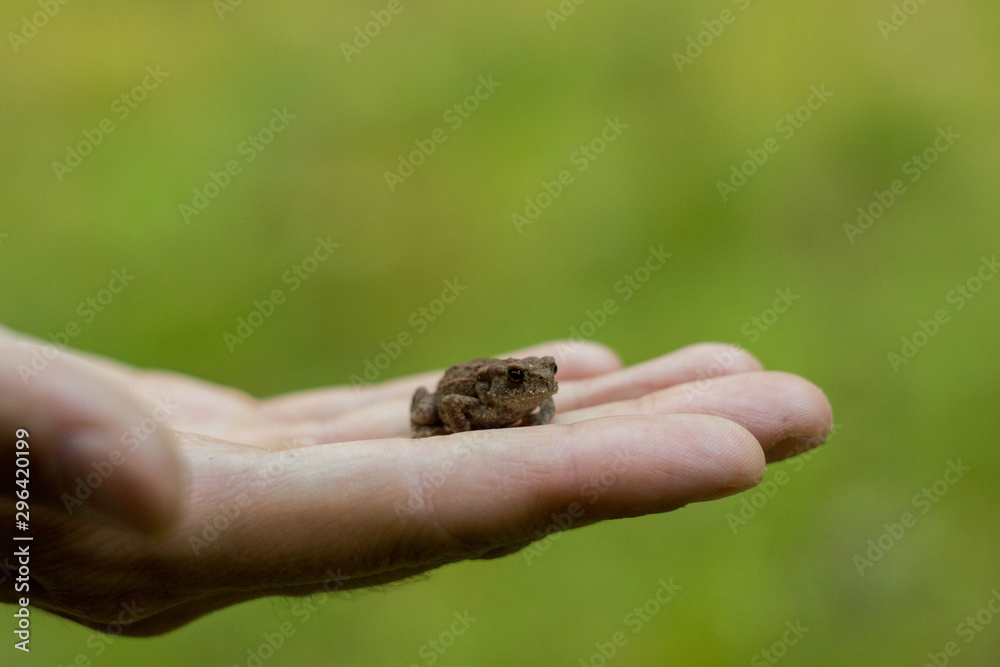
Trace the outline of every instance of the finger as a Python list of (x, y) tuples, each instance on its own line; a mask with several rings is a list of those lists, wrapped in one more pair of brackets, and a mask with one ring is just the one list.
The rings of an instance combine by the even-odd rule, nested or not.
[[(30, 498), (57, 510), (75, 515), (91, 510), (145, 531), (157, 530), (170, 522), (177, 513), (180, 496), (181, 473), (171, 440), (162, 430), (146, 428), (157, 423), (149, 409), (130, 395), (126, 387), (87, 364), (62, 353), (50, 359), (35, 345), (7, 340), (0, 348), (0, 439), (5, 456), (13, 460), (17, 429), (26, 430), (30, 464)], [(2, 482), (2, 495), (16, 498), (13, 478)]]
[[(407, 402), (419, 386), (434, 387), (445, 369), (440, 370), (361, 387), (339, 387), (301, 392), (273, 398), (263, 402), (262, 407), (269, 417), (282, 421), (325, 420), (361, 408), (396, 398), (405, 398)], [(569, 380), (595, 376), (614, 371), (621, 367), (621, 361), (611, 349), (598, 343), (588, 342), (552, 341), (501, 355), (505, 357), (554, 356), (559, 367), (558, 380)]]
[(780, 372), (756, 372), (715, 378), (698, 387), (683, 385), (654, 392), (638, 398), (614, 402), (558, 414), (554, 421), (558, 423), (570, 423), (602, 417), (638, 414), (668, 414), (691, 413), (712, 415), (733, 421), (751, 432), (764, 449), (768, 461), (776, 461), (820, 445), (832, 426), (832, 408), (822, 390), (799, 376)]
[[(157, 369), (138, 369), (117, 361), (82, 351), (69, 349), (57, 352), (61, 358), (74, 360), (81, 369), (88, 369), (128, 388), (130, 393), (153, 404), (168, 397), (184, 397), (184, 406), (170, 414), (173, 426), (178, 429), (218, 435), (228, 434), (238, 424), (244, 424), (255, 419), (257, 403), (256, 399), (242, 391), (178, 373)], [(28, 345), (44, 351), (47, 346), (49, 355), (56, 349), (47, 342), (33, 337), (0, 330), (0, 343)]]
[[(583, 348), (574, 348), (569, 356), (577, 360), (564, 370), (564, 364), (558, 357), (560, 389), (555, 398), (557, 410), (563, 412), (609, 401), (619, 401), (680, 384), (693, 382), (702, 383), (719, 376), (761, 370), (761, 365), (751, 354), (739, 348), (717, 343), (703, 343), (683, 348), (658, 358), (623, 369), (610, 351), (600, 346), (591, 353), (592, 359), (583, 366), (578, 365), (586, 355)], [(408, 436), (410, 430), (409, 405), (412, 393), (411, 389), (401, 395), (388, 397), (381, 401), (357, 407), (351, 411), (334, 417), (278, 423), (235, 432), (232, 437), (237, 440), (265, 445), (277, 443), (313, 444)], [(544, 348), (520, 352), (526, 356), (546, 352)], [(432, 386), (439, 379), (436, 375), (423, 385)]]
[(642, 396), (651, 392), (687, 383), (703, 384), (716, 377), (763, 370), (760, 362), (748, 352), (735, 346), (718, 343), (699, 343), (623, 369), (560, 386), (556, 400), (558, 411), (564, 412), (590, 406)]
[[(419, 440), (394, 440), (303, 448), (283, 453), (283, 473), (261, 488), (204, 557), (230, 568), (238, 562), (235, 585), (245, 580), (282, 585), (313, 582), (333, 562), (345, 562), (372, 573), (430, 566), (468, 557), (482, 556), (541, 537), (551, 524), (562, 530), (603, 520), (671, 510), (691, 502), (718, 497), (757, 485), (763, 475), (764, 459), (761, 447), (749, 432), (730, 421), (706, 415), (655, 415), (593, 419), (578, 424), (473, 432)], [(254, 559), (245, 557), (247, 544), (253, 544)]]

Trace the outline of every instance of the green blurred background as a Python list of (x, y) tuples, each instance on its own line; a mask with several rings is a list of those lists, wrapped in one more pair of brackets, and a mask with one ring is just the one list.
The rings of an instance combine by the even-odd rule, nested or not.
[[(43, 337), (81, 320), (77, 347), (137, 364), (186, 372), (264, 395), (348, 381), (403, 330), (415, 340), (378, 378), (386, 379), (567, 335), (610, 298), (621, 308), (592, 334), (633, 364), (692, 342), (718, 340), (743, 344), (768, 366), (805, 375), (828, 392), (839, 428), (829, 444), (809, 458), (768, 466), (774, 488), (662, 515), (604, 524), (565, 534), (529, 565), (522, 556), (448, 566), (422, 581), (384, 592), (321, 600), (306, 620), (295, 600), (267, 599), (221, 612), (161, 638), (100, 643), (93, 632), (48, 615), (36, 619), (31, 665), (68, 665), (82, 653), (95, 665), (238, 665), (285, 621), (297, 631), (264, 665), (604, 665), (598, 647), (623, 630), (627, 639), (608, 665), (923, 664), (953, 640), (961, 651), (950, 664), (993, 665), (1000, 654), (1000, 621), (968, 635), (959, 626), (1000, 588), (997, 472), (996, 349), (1000, 280), (976, 284), (977, 271), (1000, 249), (998, 177), (1000, 20), (994, 2), (903, 3), (896, 31), (884, 32), (895, 6), (886, 2), (586, 2), (552, 28), (557, 2), (486, 5), (401, 1), (391, 22), (348, 62), (343, 47), (385, 2), (81, 2), (65, 4), (29, 39), (14, 38), (41, 8), (35, 1), (7, 0), (0, 11), (5, 40), (0, 57), (0, 317), (6, 326)], [(230, 351), (222, 336), (277, 287), (289, 298), (250, 338)], [(448, 139), (392, 191), (383, 175), (440, 127)], [(717, 185), (772, 136), (780, 148), (724, 202)], [(124, 265), (134, 282), (88, 323), (76, 311)], [(574, 180), (531, 224), (518, 230), (512, 218), (567, 168)], [(660, 246), (674, 256), (627, 301), (614, 287)], [(281, 276), (315, 249), (317, 236), (341, 245), (296, 291)], [(861, 576), (856, 561), (908, 510), (917, 523)], [(618, 116), (629, 127), (581, 173), (572, 155)], [(180, 209), (233, 159), (240, 172), (187, 224)], [(671, 578), (684, 589), (636, 632), (624, 619)], [(942, 308), (949, 318), (910, 361), (894, 369), (888, 358)], [(468, 289), (421, 332), (409, 318), (439, 295), (446, 278)], [(114, 127), (75, 169), (58, 177), (53, 166), (107, 118)], [(862, 235), (844, 232), (898, 178), (906, 190)], [(275, 107), (295, 116), (251, 162), (240, 144), (269, 124)], [(476, 91), (481, 75), (501, 83), (457, 128), (444, 112)], [(959, 136), (915, 182), (908, 164), (949, 128)], [(465, 609), (478, 620), (442, 656), (427, 647)], [(833, 93), (791, 136), (777, 122), (808, 102), (813, 86)], [(125, 118), (117, 99), (142, 83), (149, 67), (168, 73)], [(800, 297), (785, 313), (771, 318), (776, 289)], [(680, 71), (675, 59), (698, 35), (705, 47)], [(970, 468), (955, 485), (942, 482), (950, 460)], [(932, 505), (914, 498), (935, 483), (948, 492)], [(745, 525), (732, 523), (749, 498), (761, 506)], [(975, 297), (957, 299), (951, 290), (970, 281)], [(792, 646), (786, 623), (809, 628)], [(7, 636), (0, 663), (15, 659)]]

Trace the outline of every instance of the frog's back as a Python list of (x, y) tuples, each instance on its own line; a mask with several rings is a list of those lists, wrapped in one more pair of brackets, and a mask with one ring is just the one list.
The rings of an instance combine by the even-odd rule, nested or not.
[(491, 360), (486, 359), (476, 359), (452, 366), (446, 371), (439, 384), (437, 391), (438, 395), (458, 394), (470, 396), (476, 396), (477, 371), (480, 366), (487, 365)]

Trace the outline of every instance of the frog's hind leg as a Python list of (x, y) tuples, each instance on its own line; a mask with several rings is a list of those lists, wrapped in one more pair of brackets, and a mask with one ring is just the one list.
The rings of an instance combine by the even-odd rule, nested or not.
[(434, 395), (425, 388), (421, 387), (416, 390), (411, 403), (411, 424), (412, 436), (416, 438), (442, 434), (446, 432), (443, 424), (438, 414), (434, 399)]

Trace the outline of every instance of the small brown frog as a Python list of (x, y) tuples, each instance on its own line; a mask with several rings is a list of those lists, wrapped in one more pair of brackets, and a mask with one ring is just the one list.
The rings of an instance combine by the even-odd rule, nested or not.
[(431, 393), (424, 387), (417, 388), (411, 403), (412, 437), (417, 438), (480, 429), (498, 428), (517, 425), (539, 425), (549, 423), (556, 411), (552, 397), (558, 390), (556, 379), (557, 366), (552, 356), (518, 359), (478, 359), (453, 366), (446, 371), (438, 385), (436, 393)]

